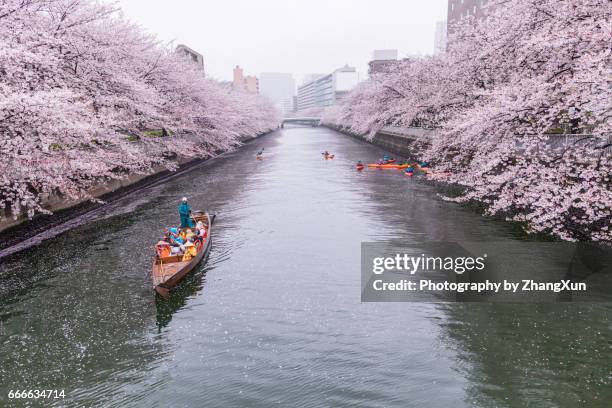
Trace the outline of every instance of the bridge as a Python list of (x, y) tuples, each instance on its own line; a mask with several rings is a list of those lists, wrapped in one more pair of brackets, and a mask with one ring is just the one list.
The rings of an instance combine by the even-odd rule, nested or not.
[(290, 123), (304, 125), (309, 125), (313, 127), (315, 127), (319, 126), (321, 119), (322, 118), (312, 117), (296, 117), (294, 118), (284, 118), (281, 123), (281, 128), (284, 128), (285, 123)]

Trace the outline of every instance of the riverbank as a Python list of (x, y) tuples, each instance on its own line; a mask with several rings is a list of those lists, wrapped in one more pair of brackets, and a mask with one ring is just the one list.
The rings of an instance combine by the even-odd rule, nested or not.
[[(77, 217), (81, 216), (106, 205), (133, 192), (147, 187), (192, 169), (197, 166), (226, 152), (219, 151), (215, 156), (195, 159), (177, 158), (178, 169), (174, 171), (161, 167), (148, 174), (137, 174), (131, 175), (124, 179), (119, 179), (101, 184), (90, 192), (92, 197), (99, 201), (93, 201), (87, 198), (76, 200), (69, 200), (58, 197), (53, 197), (47, 201), (46, 208), (54, 213), (49, 215), (39, 214), (30, 219), (24, 216), (17, 219), (8, 218), (0, 221), (0, 251), (10, 247)], [(247, 144), (263, 136), (276, 131), (272, 129), (266, 132), (257, 135), (251, 138), (241, 140), (242, 145)]]
[[(382, 148), (389, 152), (413, 161), (420, 161), (419, 153), (428, 147), (430, 139), (434, 134), (434, 130), (418, 128), (408, 128), (399, 130), (393, 130), (385, 127), (370, 140), (363, 135), (353, 132), (348, 129), (327, 124), (322, 124), (321, 126), (343, 134), (372, 145)], [(482, 216), (506, 223), (512, 227), (514, 234), (522, 239), (541, 241), (558, 241), (558, 238), (550, 234), (542, 233), (531, 233), (527, 232), (525, 223), (509, 220), (505, 216), (495, 215), (486, 215), (486, 205), (479, 201), (473, 200), (461, 205)], [(435, 186), (440, 195), (451, 198), (460, 196), (464, 191), (464, 186), (428, 178), (425, 183)]]
[(417, 128), (406, 128), (399, 131), (386, 127), (377, 132), (372, 139), (368, 139), (363, 135), (351, 131), (345, 128), (328, 124), (322, 124), (321, 126), (380, 147), (390, 152), (412, 160), (418, 160), (418, 152), (423, 150), (429, 143), (434, 131), (429, 129)]

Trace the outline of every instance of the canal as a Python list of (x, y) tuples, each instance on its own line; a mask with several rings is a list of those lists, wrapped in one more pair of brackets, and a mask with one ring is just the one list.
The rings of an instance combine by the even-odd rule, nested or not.
[[(288, 127), (169, 179), (123, 198), (99, 210), (93, 220), (0, 261), (0, 405), (8, 405), (7, 394), (10, 389), (64, 389), (67, 400), (54, 402), (57, 406), (162, 407), (356, 407), (605, 407), (612, 399), (612, 308), (607, 305), (360, 303), (360, 242), (398, 239), (404, 242), (524, 239), (515, 227), (438, 199), (435, 187), (393, 171), (355, 171), (354, 162), (374, 160), (384, 154), (379, 148), (323, 128)], [(210, 257), (168, 300), (155, 299), (148, 276), (152, 259), (152, 246), (165, 226), (177, 223), (177, 207), (181, 196), (187, 196), (193, 208), (208, 209), (217, 214)], [(253, 156), (260, 147), (265, 147), (265, 161), (256, 161)], [(336, 154), (335, 160), (323, 160), (320, 153), (326, 149)], [(12, 400), (10, 405), (25, 406), (27, 402)]]

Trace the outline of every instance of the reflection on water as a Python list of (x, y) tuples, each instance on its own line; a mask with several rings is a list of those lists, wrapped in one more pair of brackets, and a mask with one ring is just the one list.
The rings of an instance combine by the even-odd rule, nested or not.
[[(201, 290), (206, 281), (206, 273), (215, 268), (207, 267), (201, 267), (194, 272), (189, 274), (181, 283), (175, 287), (167, 297), (163, 297), (155, 292), (155, 303), (157, 314), (157, 322), (158, 332), (168, 325), (172, 319), (173, 314), (184, 306), (188, 300), (196, 296)], [(203, 258), (202, 263), (206, 264), (208, 258)], [(213, 241), (210, 245), (214, 245)]]
[[(64, 388), (72, 406), (305, 406), (392, 406), (396, 407), (501, 406), (601, 407), (611, 399), (612, 344), (611, 308), (600, 305), (491, 305), (379, 303), (360, 304), (360, 242), (392, 239), (417, 247), (426, 241), (496, 241), (521, 239), (513, 227), (439, 200), (433, 187), (394, 171), (354, 171), (356, 160), (373, 161), (383, 153), (375, 147), (321, 128), (287, 128), (167, 181), (113, 203), (99, 219), (0, 261), (0, 405), (7, 403), (5, 390), (21, 388)], [(186, 194), (192, 206), (217, 212), (211, 256), (167, 300), (155, 297), (149, 279), (153, 245), (163, 227), (177, 222), (177, 201)], [(325, 149), (337, 154), (334, 160), (323, 161), (320, 154)], [(254, 160), (255, 152), (264, 146), (265, 160)]]

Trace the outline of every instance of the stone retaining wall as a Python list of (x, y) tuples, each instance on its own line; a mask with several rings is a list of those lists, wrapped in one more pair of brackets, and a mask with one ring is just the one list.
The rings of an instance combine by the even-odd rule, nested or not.
[(375, 135), (372, 139), (368, 139), (364, 136), (351, 132), (344, 128), (327, 125), (322, 125), (350, 136), (367, 142), (382, 148), (388, 151), (407, 158), (417, 160), (418, 152), (428, 145), (433, 131), (420, 128), (407, 128), (403, 129), (393, 128), (384, 128)]

